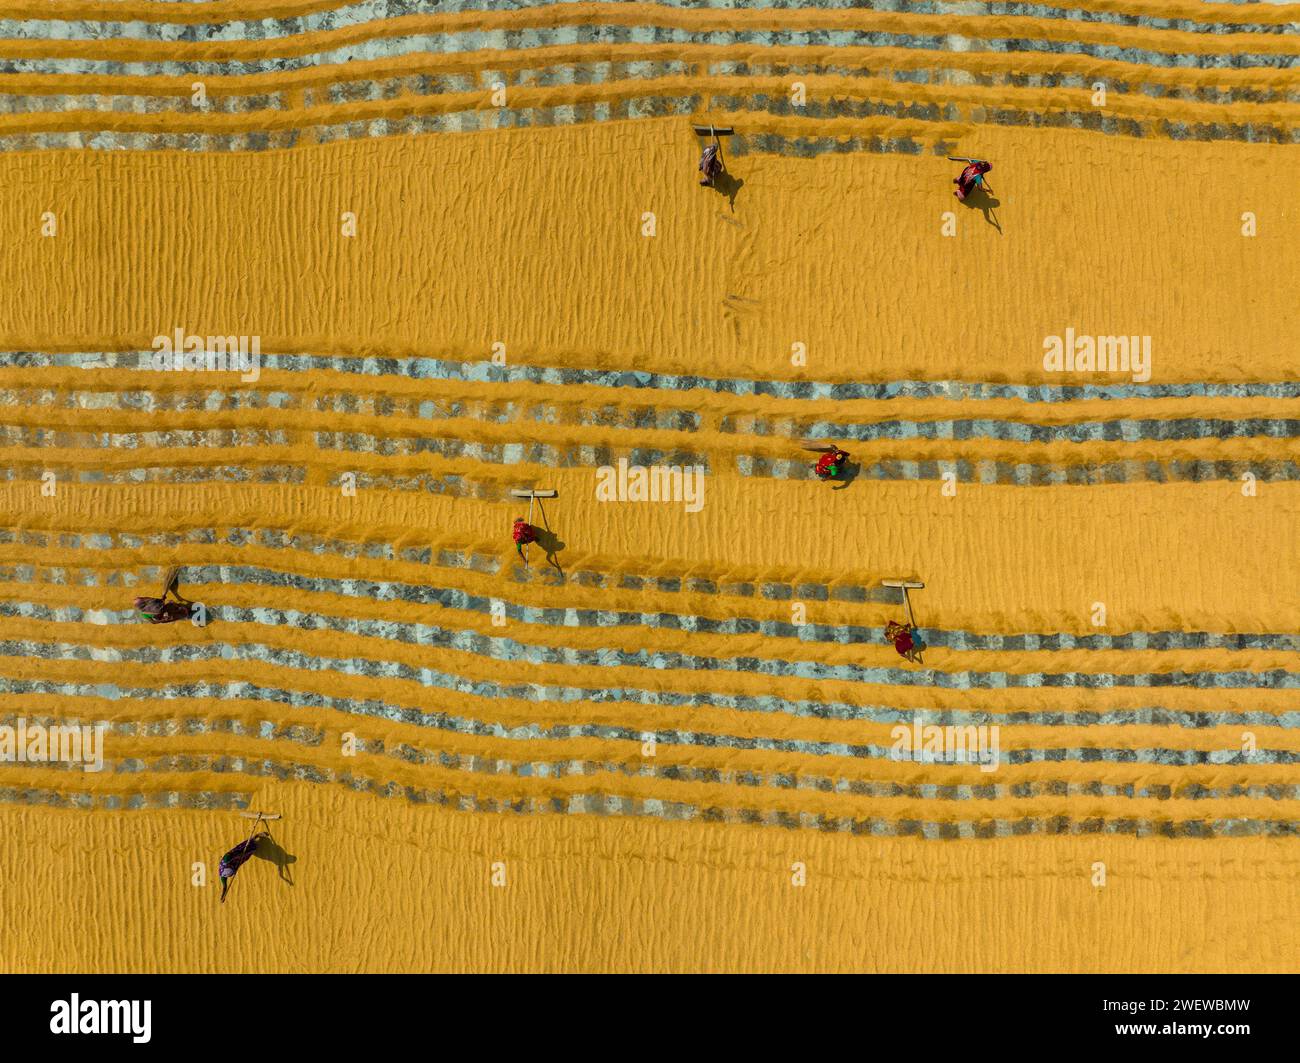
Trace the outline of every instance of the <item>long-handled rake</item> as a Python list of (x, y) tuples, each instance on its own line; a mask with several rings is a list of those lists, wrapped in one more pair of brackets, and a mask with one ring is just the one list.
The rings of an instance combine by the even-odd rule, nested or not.
[[(544, 498), (554, 498), (558, 496), (558, 491), (551, 489), (544, 490), (528, 489), (511, 489), (510, 494), (517, 498), (528, 498), (530, 502), (528, 524), (532, 526), (533, 505), (536, 500)], [(521, 549), (521, 555), (527, 565), (526, 553)], [(545, 513), (542, 509), (543, 517), (545, 522)]]
[(882, 584), (887, 587), (901, 589), (909, 625), (912, 629), (916, 627), (910, 602), (909, 589), (924, 589), (925, 583), (918, 581), (910, 581), (902, 579), (883, 579)]

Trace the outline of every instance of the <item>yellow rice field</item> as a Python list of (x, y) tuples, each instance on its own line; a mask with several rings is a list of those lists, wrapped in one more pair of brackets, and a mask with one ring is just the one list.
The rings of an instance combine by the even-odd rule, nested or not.
[[(284, 41), (0, 40), (0, 55), (37, 63), (248, 63), (416, 33), (539, 33), (455, 48), (372, 54), (291, 72), (210, 74), (214, 101), (266, 94), (273, 103), (187, 111), (188, 73), (0, 73), (5, 99), (77, 98), (70, 111), (6, 104), (1, 116), (0, 343), (0, 721), (109, 721), (101, 773), (59, 763), (0, 763), (0, 902), (9, 971), (1295, 971), (1300, 950), (1300, 564), (1297, 138), (1296, 7), (1080, 0), (1087, 11), (1291, 29), (1221, 33), (1025, 16), (854, 10), (695, 10), (655, 4), (537, 4), (521, 10), (395, 15), (383, 29), (309, 24)], [(261, 338), (259, 376), (142, 370), (135, 355), (174, 331)], [(1046, 372), (1043, 339), (1065, 332), (1151, 336), (1150, 392), (1122, 374)], [(913, 718), (1000, 726), (999, 768), (889, 757), (895, 726)], [(704, 466), (704, 506), (597, 499), (596, 468), (619, 461)], [(160, 3), (73, 4), (88, 21), (311, 18), (340, 4)], [(544, 509), (559, 568), (513, 550), (511, 487), (556, 488)], [(998, 121), (999, 107), (1043, 115), (1086, 108), (1096, 78), (1114, 85), (1106, 114), (1143, 123), (1142, 134)], [(172, 563), (211, 622), (149, 625), (131, 611)], [(730, 195), (698, 185), (692, 121), (734, 123)], [(278, 810), (273, 836), (218, 904), (217, 860), (250, 826), (237, 809)], [(880, 631), (903, 610), (881, 579), (922, 579), (911, 601), (930, 644), (921, 666), (904, 663)], [(331, 101), (324, 86), (435, 69), (477, 84)], [(955, 201), (948, 154), (993, 159), (994, 220)], [(667, 64), (653, 79), (545, 83), (528, 72), (587, 61)], [(574, 26), (659, 26), (699, 41), (592, 43), (544, 36)], [(1281, 63), (1214, 70), (1142, 64), (1143, 50), (1282, 57)], [(209, 150), (130, 138), (301, 130), (299, 140)], [(807, 475), (815, 443), (842, 443), (862, 470), (840, 491)], [(500, 75), (519, 111), (569, 107), (573, 118), (493, 126), (490, 86)], [(1183, 122), (1276, 127), (1278, 138), (1175, 135)], [(480, 113), (478, 129), (399, 130), (399, 117)], [(895, 43), (781, 42), (793, 30), (895, 34)], [(1023, 55), (953, 45), (956, 35), (1048, 41)], [(955, 109), (871, 116), (831, 108), (846, 99)], [(90, 128), (121, 139), (106, 146), (22, 140)], [(681, 112), (619, 115), (618, 99), (653, 96)], [(160, 110), (101, 107), (111, 93), (175, 100)], [(383, 118), (383, 134), (331, 136), (321, 130)], [(813, 107), (767, 105), (801, 78)], [(40, 904), (71, 915), (31, 927), (17, 916)], [(41, 21), (38, 9), (11, 1), (0, 19)], [(711, 32), (777, 35), (761, 44), (706, 39)], [(939, 31), (949, 45), (900, 43)], [(1144, 77), (1179, 90), (1144, 95)]]

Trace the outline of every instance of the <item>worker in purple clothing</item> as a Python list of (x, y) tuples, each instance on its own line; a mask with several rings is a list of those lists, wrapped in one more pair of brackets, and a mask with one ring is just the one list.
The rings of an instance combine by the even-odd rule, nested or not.
[(718, 176), (722, 174), (725, 168), (721, 156), (719, 139), (716, 132), (713, 136), (713, 143), (705, 147), (701, 156), (698, 168), (701, 174), (700, 182), (702, 186), (711, 187)]
[[(155, 624), (175, 622), (181, 620), (192, 619), (194, 603), (179, 594), (179, 568), (171, 565), (164, 575), (160, 597), (135, 597), (134, 602), (135, 608), (143, 619)], [(175, 601), (168, 601), (169, 594), (175, 597)]]
[(246, 841), (242, 842), (223, 855), (219, 864), (219, 875), (222, 887), (220, 901), (224, 903), (230, 882), (243, 864), (254, 855), (261, 839), (270, 835), (267, 831), (258, 832), (255, 824), (253, 833)]

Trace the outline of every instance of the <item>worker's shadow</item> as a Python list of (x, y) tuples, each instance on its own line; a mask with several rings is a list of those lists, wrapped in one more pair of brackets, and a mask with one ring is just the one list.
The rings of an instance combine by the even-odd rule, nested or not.
[(728, 171), (724, 171), (713, 180), (712, 186), (714, 190), (728, 199), (730, 209), (734, 213), (735, 200), (740, 190), (745, 183), (743, 179), (737, 178)]
[(278, 871), (280, 879), (290, 885), (294, 885), (288, 866), (297, 862), (297, 858), (286, 851), (276, 842), (270, 834), (266, 833), (260, 837), (254, 855), (258, 858), (269, 861), (275, 865)]
[(861, 465), (857, 462), (850, 459), (845, 462), (843, 471), (833, 482), (832, 490), (843, 490), (848, 488), (857, 478), (861, 472)]
[(984, 220), (995, 228), (1001, 236), (1002, 228), (994, 212), (996, 208), (1001, 205), (999, 200), (991, 196), (984, 188), (976, 186), (961, 202), (968, 208), (980, 210), (983, 214)]
[(564, 578), (564, 571), (558, 560), (558, 553), (567, 547), (549, 528), (536, 529), (535, 545), (545, 554), (547, 562), (553, 566), (562, 578)]
[(565, 548), (565, 543), (561, 541), (549, 527), (549, 522), (544, 509), (539, 499), (539, 509), (541, 513), (543, 524), (542, 528), (533, 527), (537, 536), (534, 541), (536, 545), (545, 555), (547, 562), (557, 570), (561, 579), (566, 577), (558, 559), (558, 553)]

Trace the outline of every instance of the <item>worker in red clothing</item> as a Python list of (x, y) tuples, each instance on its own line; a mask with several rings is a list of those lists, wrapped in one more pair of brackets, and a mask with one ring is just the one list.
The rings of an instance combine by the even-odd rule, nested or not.
[(885, 629), (885, 636), (887, 640), (892, 642), (897, 652), (911, 663), (922, 664), (920, 653), (912, 636), (914, 630), (910, 624), (903, 624), (896, 621), (889, 621)]
[(830, 448), (820, 456), (814, 470), (818, 478), (822, 480), (832, 480), (837, 479), (844, 473), (849, 456), (847, 452), (837, 448)]
[(524, 547), (537, 541), (537, 530), (521, 517), (514, 520), (512, 531), (513, 540), (522, 559), (527, 563)]
[(960, 201), (964, 201), (975, 188), (980, 187), (990, 194), (994, 192), (984, 179), (984, 175), (991, 170), (992, 166), (990, 162), (974, 159), (967, 159), (956, 157), (948, 157), (952, 161), (963, 161), (968, 163), (959, 176), (953, 180), (959, 186), (954, 194)]

